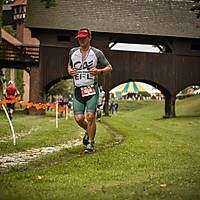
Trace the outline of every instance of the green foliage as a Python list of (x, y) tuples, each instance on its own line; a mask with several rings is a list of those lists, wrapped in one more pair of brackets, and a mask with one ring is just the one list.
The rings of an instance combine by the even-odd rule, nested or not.
[(193, 0), (194, 4), (194, 5), (191, 9), (192, 12), (193, 10), (196, 14), (197, 18), (200, 18), (200, 0)]
[(45, 7), (48, 8), (53, 7), (51, 6), (56, 6), (57, 2), (56, 4), (56, 0), (40, 0), (41, 2), (45, 2)]
[(7, 83), (9, 83), (7, 82), (11, 80), (11, 69), (10, 68), (6, 68), (5, 78)]
[(3, 97), (3, 87), (1, 83), (0, 84), (0, 99), (4, 98)]
[(56, 95), (60, 96), (64, 96), (62, 97), (67, 98), (68, 96), (73, 94), (73, 83), (72, 79), (67, 79), (69, 80), (62, 80), (51, 87), (48, 92), (48, 95), (56, 96)]
[(16, 38), (16, 30), (14, 30), (12, 25), (7, 25), (9, 26), (3, 26), (3, 29), (11, 35)]
[(14, 83), (15, 81), (15, 86), (16, 86), (20, 93), (21, 97), (23, 97), (24, 91), (24, 79), (23, 81), (24, 70), (19, 69), (15, 69), (15, 78)]
[(176, 97), (176, 98), (180, 100), (183, 99), (190, 97), (192, 97), (196, 95), (194, 94), (181, 94)]
[(140, 92), (139, 90), (138, 95), (138, 96), (141, 95), (145, 97), (150, 97), (151, 95), (147, 92)]
[(3, 76), (4, 76), (2, 69), (0, 69), (0, 80), (1, 78), (0, 83), (0, 98), (2, 98), (3, 92), (3, 82), (2, 84), (3, 80)]

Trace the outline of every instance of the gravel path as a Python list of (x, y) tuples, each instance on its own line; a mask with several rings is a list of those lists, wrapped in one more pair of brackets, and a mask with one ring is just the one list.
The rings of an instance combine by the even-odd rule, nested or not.
[[(71, 148), (75, 146), (78, 146), (82, 144), (82, 139), (75, 139), (77, 140), (70, 141), (66, 144), (60, 144), (56, 146), (46, 147), (37, 148), (33, 148), (24, 152), (10, 153), (0, 156), (0, 167), (5, 167), (3, 168), (10, 166), (27, 164), (27, 163), (36, 159), (40, 157), (49, 153), (56, 152), (62, 150), (62, 149)], [(83, 135), (84, 133), (80, 134)]]

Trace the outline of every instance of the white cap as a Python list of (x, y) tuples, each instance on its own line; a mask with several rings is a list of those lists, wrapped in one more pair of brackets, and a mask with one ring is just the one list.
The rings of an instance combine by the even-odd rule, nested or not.
[(8, 84), (8, 85), (13, 84), (13, 81), (9, 81)]

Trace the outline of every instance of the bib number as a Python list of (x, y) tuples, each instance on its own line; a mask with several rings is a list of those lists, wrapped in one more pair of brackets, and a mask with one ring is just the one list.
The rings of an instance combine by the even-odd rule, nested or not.
[(84, 97), (96, 94), (94, 85), (90, 85), (92, 86), (82, 87), (81, 86), (81, 91), (82, 97)]

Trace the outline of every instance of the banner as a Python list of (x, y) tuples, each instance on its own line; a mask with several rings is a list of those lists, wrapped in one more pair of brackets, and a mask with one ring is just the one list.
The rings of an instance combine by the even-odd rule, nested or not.
[[(39, 104), (30, 103), (22, 101), (20, 101), (21, 99), (21, 97), (17, 97), (16, 99), (11, 100), (1, 99), (0, 101), (0, 105), (3, 105), (7, 103), (11, 103), (12, 104), (18, 102), (23, 106), (26, 106), (28, 108), (35, 107), (37, 110), (44, 109), (48, 108), (56, 110), (56, 103), (54, 104), (48, 104), (50, 103), (45, 104), (37, 103)], [(66, 110), (67, 105), (64, 105), (63, 107), (59, 105), (58, 108), (58, 112), (62, 112)], [(68, 110), (69, 113), (72, 110)]]

